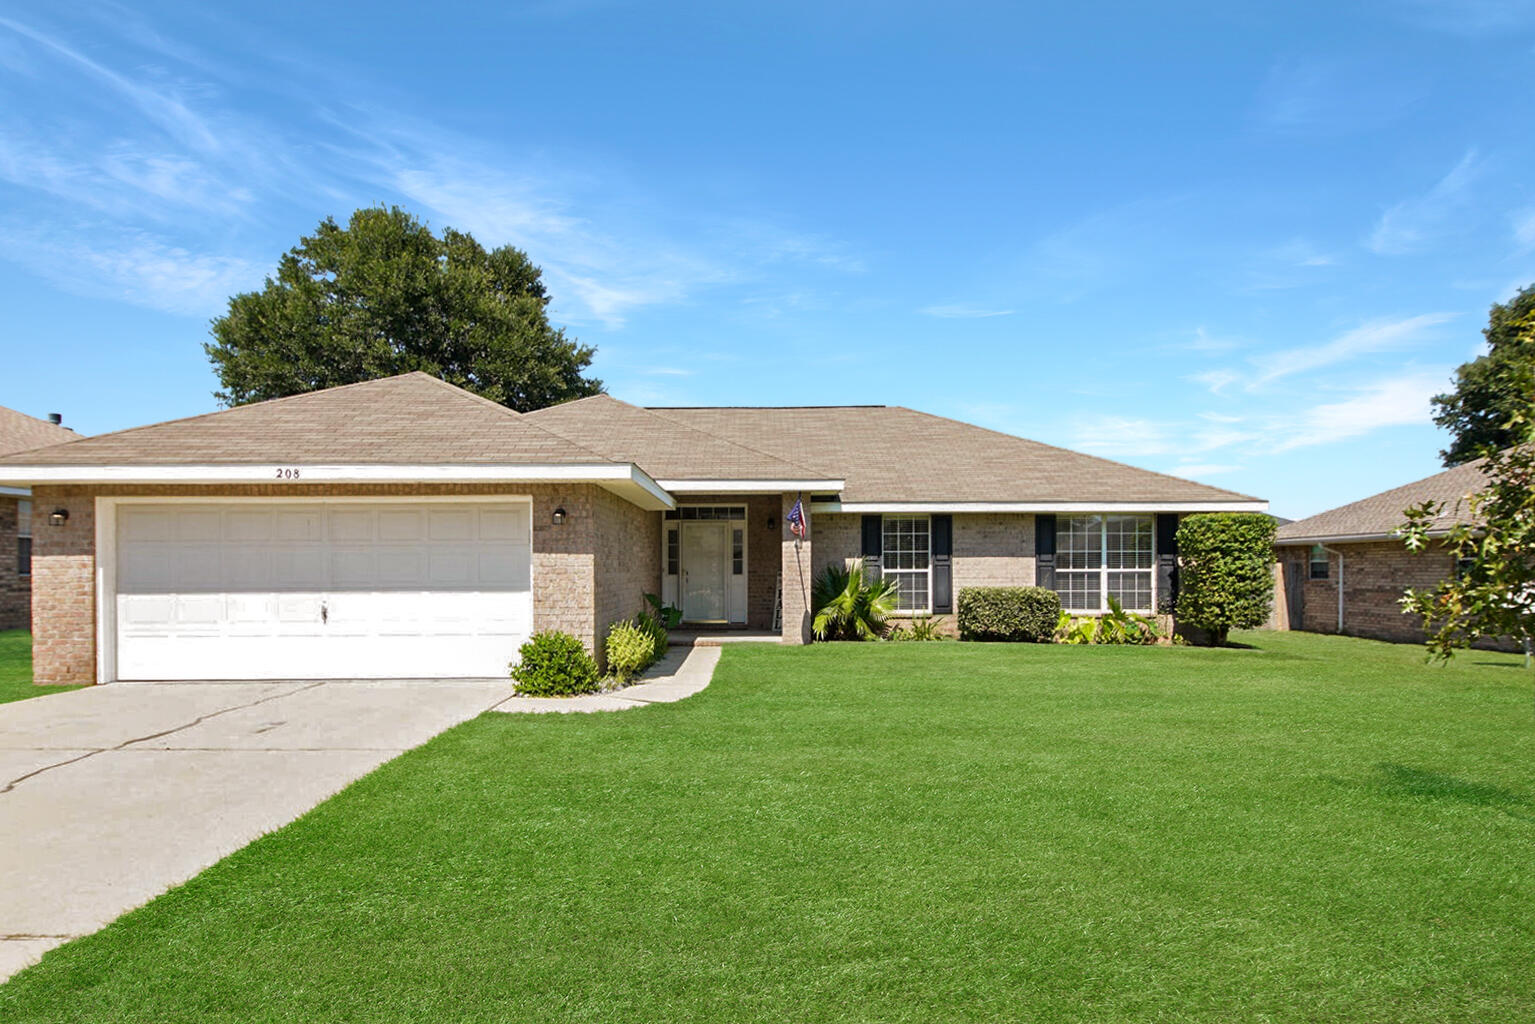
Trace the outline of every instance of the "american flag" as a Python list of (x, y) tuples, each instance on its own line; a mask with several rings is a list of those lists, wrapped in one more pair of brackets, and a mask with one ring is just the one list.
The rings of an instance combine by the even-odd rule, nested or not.
[(785, 520), (794, 536), (798, 538), (804, 538), (806, 531), (806, 524), (801, 502), (798, 498), (790, 510), (785, 516)]

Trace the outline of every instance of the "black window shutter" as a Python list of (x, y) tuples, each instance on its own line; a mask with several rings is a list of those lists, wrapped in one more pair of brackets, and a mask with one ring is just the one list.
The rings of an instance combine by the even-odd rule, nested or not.
[(1156, 515), (1157, 576), (1156, 580), (1157, 608), (1159, 612), (1170, 613), (1175, 609), (1178, 588), (1177, 547), (1176, 536), (1179, 516), (1173, 513), (1161, 513)]
[(1048, 589), (1055, 589), (1056, 520), (1055, 514), (1040, 514), (1035, 516), (1036, 585)]
[(945, 514), (931, 516), (931, 555), (932, 610), (936, 614), (950, 614), (953, 610), (952, 557), (953, 516)]
[(861, 529), (862, 534), (861, 554), (867, 579), (877, 579), (880, 575), (882, 551), (882, 538), (883, 524), (881, 514), (862, 515)]

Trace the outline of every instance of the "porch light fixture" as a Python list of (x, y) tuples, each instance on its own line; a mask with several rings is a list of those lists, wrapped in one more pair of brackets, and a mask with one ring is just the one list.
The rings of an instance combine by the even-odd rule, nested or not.
[(777, 527), (777, 517), (770, 514), (767, 521), (767, 528), (771, 530)]
[(557, 526), (563, 525), (566, 519), (567, 514), (562, 505), (553, 511), (552, 518), (553, 524)]
[(67, 508), (57, 508), (50, 514), (49, 519), (51, 525), (55, 527), (61, 527), (69, 520), (69, 512)]

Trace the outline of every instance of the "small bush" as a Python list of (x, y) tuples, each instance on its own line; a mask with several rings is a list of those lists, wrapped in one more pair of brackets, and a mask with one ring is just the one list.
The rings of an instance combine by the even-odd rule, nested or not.
[(1225, 644), (1229, 629), (1257, 627), (1266, 622), (1272, 601), (1275, 521), (1267, 515), (1251, 513), (1213, 513), (1185, 516), (1178, 525), (1177, 535), (1180, 569), (1180, 584), (1176, 612), (1179, 624), (1208, 632), (1216, 644)]
[(952, 638), (939, 630), (942, 619), (936, 619), (926, 616), (916, 616), (905, 626), (894, 626), (885, 637), (889, 641), (921, 642), (944, 641)]
[(599, 687), (600, 674), (596, 662), (575, 637), (562, 632), (547, 631), (534, 634), (520, 649), (520, 661), (511, 666), (510, 674), (517, 684), (517, 693), (528, 696), (565, 696), (595, 692)]
[(960, 589), (958, 603), (958, 625), (962, 640), (1046, 642), (1051, 640), (1056, 630), (1061, 613), (1060, 597), (1052, 590), (1039, 587), (985, 587)]
[(637, 622), (624, 621), (613, 624), (605, 642), (606, 657), (609, 671), (620, 683), (626, 683), (652, 664), (658, 657), (657, 649), (658, 639), (655, 630)]

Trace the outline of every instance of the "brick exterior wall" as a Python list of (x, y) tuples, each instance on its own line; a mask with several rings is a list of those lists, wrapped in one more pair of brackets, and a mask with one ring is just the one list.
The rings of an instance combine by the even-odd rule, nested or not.
[[(1399, 601), (1406, 588), (1430, 588), (1455, 571), (1452, 555), (1437, 546), (1419, 555), (1409, 552), (1399, 540), (1327, 545), (1343, 555), (1343, 585), (1344, 607), (1343, 634), (1400, 642), (1423, 642), (1424, 636), (1419, 618), (1401, 612)], [(1277, 548), (1281, 567), (1298, 564), (1298, 569), (1280, 573), (1275, 603), (1286, 613), (1274, 617), (1281, 629), (1297, 619), (1302, 630), (1323, 633), (1338, 633), (1337, 603), (1338, 557), (1330, 556), (1330, 578), (1316, 581), (1309, 578), (1310, 547), (1296, 545)], [(1290, 591), (1283, 581), (1300, 579), (1299, 594)]]
[[(1013, 513), (962, 513), (953, 515), (952, 575), (955, 601), (962, 588), (986, 586), (1032, 586), (1036, 583), (1035, 560), (1034, 515)], [(817, 516), (814, 572), (818, 575), (829, 565), (839, 565), (862, 554), (861, 515), (844, 513), (822, 513)], [(951, 634), (957, 634), (957, 623), (952, 614), (938, 617), (938, 627)]]
[[(81, 489), (33, 487), (34, 517), (32, 569), (33, 676), (36, 684), (90, 684), (96, 682), (95, 520), (93, 496)], [(49, 514), (61, 507), (70, 513), (63, 526), (53, 526), (37, 510), (46, 508)]]
[(659, 592), (660, 578), (659, 554), (661, 521), (661, 512), (648, 512), (602, 489), (594, 488), (592, 498), (595, 515), (595, 574), (596, 592), (595, 619), (597, 640), (604, 641), (613, 622), (631, 618), (648, 607), (643, 594)]
[(31, 590), (29, 578), (20, 576), (18, 570), (18, 543), (17, 539), (19, 498), (0, 494), (0, 630), (25, 629), (30, 628), (30, 600)]
[[(534, 629), (557, 629), (578, 637), (601, 661), (601, 642), (611, 621), (639, 611), (640, 593), (658, 586), (659, 513), (647, 513), (594, 485), (392, 485), (261, 484), (211, 487), (174, 485), (118, 487), (34, 487), (34, 509), (66, 507), (71, 514), (66, 526), (34, 525), (32, 609), (34, 682), (88, 684), (96, 682), (95, 497), (189, 497), (210, 500), (233, 497), (279, 497), (297, 500), (320, 497), (532, 496)], [(555, 527), (552, 511), (564, 507), (566, 522)]]

